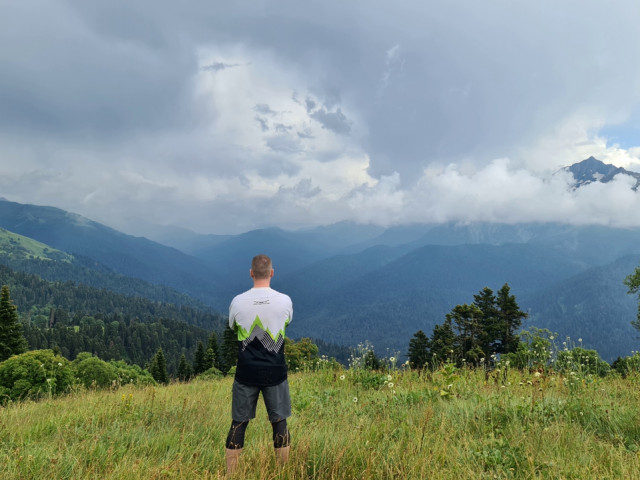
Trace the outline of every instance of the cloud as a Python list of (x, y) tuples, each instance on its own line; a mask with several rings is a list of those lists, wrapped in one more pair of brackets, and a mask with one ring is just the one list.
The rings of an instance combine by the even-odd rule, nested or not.
[(212, 64), (199, 67), (202, 69), (200, 70), (218, 72), (226, 69), (233, 68), (241, 66), (245, 66), (244, 65), (238, 64), (233, 64), (221, 62), (213, 62)]
[(638, 199), (621, 180), (605, 186), (594, 184), (572, 193), (566, 189), (567, 179), (553, 172), (589, 157), (640, 171), (640, 146), (632, 143), (640, 105), (640, 63), (628, 61), (640, 55), (639, 9), (636, 0), (508, 3), (444, 2), (433, 5), (414, 0), (399, 5), (380, 0), (311, 2), (303, 8), (293, 0), (220, 3), (195, 0), (188, 10), (170, 2), (24, 2), (5, 2), (0, 9), (0, 159), (2, 196), (19, 201), (59, 206), (120, 228), (131, 228), (127, 215), (221, 234), (267, 224), (293, 227), (348, 219), (386, 224), (414, 221), (561, 221), (640, 225)]
[(347, 118), (342, 112), (339, 107), (335, 112), (328, 112), (326, 109), (322, 108), (310, 113), (310, 117), (322, 124), (323, 127), (336, 133), (345, 135), (349, 133), (351, 129), (350, 123)]

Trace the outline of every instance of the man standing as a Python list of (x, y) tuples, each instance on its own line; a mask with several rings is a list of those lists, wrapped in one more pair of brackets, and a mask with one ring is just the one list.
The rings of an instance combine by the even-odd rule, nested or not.
[(232, 423), (226, 442), (226, 456), (227, 472), (232, 473), (236, 467), (244, 445), (244, 436), (249, 420), (255, 418), (256, 407), (259, 394), (261, 391), (273, 431), (273, 441), (277, 462), (283, 465), (288, 459), (290, 444), (290, 436), (285, 419), (291, 415), (291, 406), (284, 350), (285, 329), (292, 319), (292, 303), (290, 297), (270, 288), (270, 282), (274, 272), (270, 258), (265, 255), (258, 255), (253, 258), (250, 273), (253, 280), (253, 288), (235, 297), (231, 302), (229, 314), (229, 326), (237, 332), (238, 344), (238, 359), (232, 393)]

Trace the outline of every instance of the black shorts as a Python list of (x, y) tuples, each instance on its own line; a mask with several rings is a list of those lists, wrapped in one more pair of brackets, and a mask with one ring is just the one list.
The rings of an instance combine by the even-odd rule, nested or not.
[(259, 394), (261, 391), (264, 400), (270, 422), (275, 423), (291, 416), (291, 405), (288, 381), (286, 380), (275, 386), (251, 386), (242, 384), (234, 380), (232, 391), (232, 419), (237, 422), (244, 422), (255, 418), (256, 408)]

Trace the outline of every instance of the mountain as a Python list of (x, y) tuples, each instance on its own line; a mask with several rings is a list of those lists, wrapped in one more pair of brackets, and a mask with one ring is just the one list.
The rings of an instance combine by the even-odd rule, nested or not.
[[(533, 245), (511, 244), (501, 246), (479, 245), (441, 246), (433, 245), (421, 247), (352, 277), (344, 276), (337, 270), (330, 287), (323, 286), (308, 290), (306, 296), (299, 290), (295, 308), (306, 315), (305, 322), (292, 323), (290, 328), (297, 336), (313, 336), (337, 343), (368, 339), (377, 347), (401, 350), (404, 354), (410, 337), (419, 329), (429, 333), (455, 305), (473, 302), (473, 295), (487, 285), (496, 291), (505, 283), (509, 283), (514, 294), (530, 293), (567, 278), (581, 271), (581, 266), (574, 260)], [(331, 275), (325, 273), (321, 280)]]
[(164, 246), (144, 238), (130, 236), (76, 214), (52, 207), (19, 204), (14, 202), (0, 201), (0, 227), (23, 236), (28, 237), (70, 254), (91, 259), (119, 274), (144, 280), (155, 285), (166, 285), (190, 294), (206, 303), (217, 288), (210, 271), (202, 262), (173, 248)]
[(563, 348), (561, 342), (570, 336), (569, 349), (580, 342), (585, 348), (596, 349), (603, 358), (610, 362), (620, 356), (631, 355), (631, 351), (637, 351), (640, 340), (640, 334), (631, 324), (638, 310), (638, 298), (627, 293), (627, 289), (622, 280), (640, 264), (640, 255), (628, 255), (620, 258), (608, 264), (588, 269), (560, 282), (539, 290), (532, 295), (524, 294), (521, 298), (521, 305), (528, 305), (530, 316), (524, 323), (523, 328), (530, 326), (545, 328), (558, 333), (560, 337), (557, 346)]
[(564, 168), (564, 170), (572, 173), (575, 180), (574, 188), (577, 188), (595, 182), (608, 183), (618, 175), (626, 175), (634, 178), (636, 182), (633, 188), (636, 191), (640, 185), (640, 173), (629, 171), (621, 167), (616, 167), (610, 164), (606, 164), (592, 156), (583, 161)]
[(7, 258), (52, 261), (59, 261), (69, 263), (73, 261), (73, 256), (59, 250), (54, 249), (42, 243), (27, 237), (22, 236), (4, 229), (0, 227), (0, 256)]

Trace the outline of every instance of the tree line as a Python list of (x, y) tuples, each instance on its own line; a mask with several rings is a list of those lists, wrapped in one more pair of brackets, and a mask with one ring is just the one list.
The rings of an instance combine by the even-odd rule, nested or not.
[(438, 365), (447, 361), (459, 363), (463, 361), (471, 365), (477, 365), (494, 355), (512, 353), (517, 351), (519, 343), (518, 330), (528, 314), (519, 308), (515, 295), (511, 294), (509, 285), (505, 283), (496, 293), (488, 287), (484, 287), (479, 293), (473, 296), (474, 300), (471, 304), (457, 305), (447, 314), (443, 323), (435, 326), (430, 338), (420, 329), (409, 342), (408, 356), (411, 366), (419, 369), (431, 365)]

